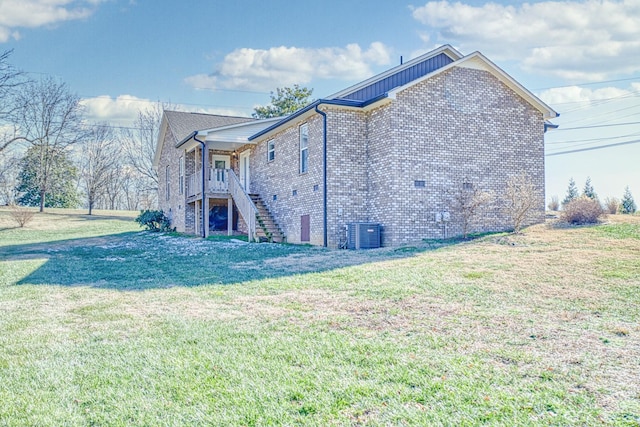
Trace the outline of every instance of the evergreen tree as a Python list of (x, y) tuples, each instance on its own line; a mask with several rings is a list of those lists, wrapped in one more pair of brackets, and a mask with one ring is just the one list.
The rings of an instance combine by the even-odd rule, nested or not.
[(276, 95), (271, 91), (271, 105), (254, 107), (253, 117), (262, 119), (282, 116), (290, 114), (307, 105), (311, 102), (310, 100), (313, 90), (305, 87), (301, 87), (297, 84), (290, 88), (288, 87), (276, 89)]
[(626, 214), (632, 214), (636, 212), (637, 207), (632, 195), (628, 186), (625, 189), (624, 195), (620, 205), (621, 213)]
[(579, 192), (575, 182), (573, 178), (570, 178), (569, 184), (568, 186), (567, 193), (562, 203), (564, 205), (563, 206), (567, 204), (573, 200), (578, 198), (579, 196)]
[(594, 200), (598, 199), (597, 195), (592, 185), (590, 177), (587, 177), (584, 188), (583, 193), (584, 196)]
[[(29, 148), (25, 156), (20, 162), (20, 171), (16, 190), (19, 204), (29, 206), (40, 206), (43, 193), (42, 188), (46, 187), (46, 197), (44, 201), (44, 207), (59, 208), (75, 208), (79, 206), (79, 195), (75, 184), (78, 177), (78, 171), (65, 152), (53, 154), (36, 145)], [(47, 174), (43, 174), (43, 163), (47, 163), (50, 168)]]

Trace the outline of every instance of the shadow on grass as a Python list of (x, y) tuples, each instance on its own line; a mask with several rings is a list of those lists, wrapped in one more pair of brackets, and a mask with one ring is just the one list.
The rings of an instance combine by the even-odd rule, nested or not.
[(18, 280), (15, 284), (74, 286), (87, 286), (123, 290), (139, 290), (180, 286), (189, 287), (212, 284), (229, 284), (324, 271), (385, 260), (411, 257), (423, 252), (469, 241), (461, 239), (431, 240), (421, 245), (356, 251), (336, 250), (308, 246), (242, 242), (236, 239), (223, 238), (207, 240), (185, 237), (180, 235), (143, 232), (127, 232), (103, 236), (0, 247), (0, 259), (10, 261), (20, 261), (32, 259), (46, 259), (45, 263), (26, 276)]
[(76, 217), (86, 220), (90, 221), (97, 220), (118, 220), (130, 222), (134, 221), (135, 217), (118, 215), (112, 215), (94, 214), (90, 215), (86, 214), (80, 214)]

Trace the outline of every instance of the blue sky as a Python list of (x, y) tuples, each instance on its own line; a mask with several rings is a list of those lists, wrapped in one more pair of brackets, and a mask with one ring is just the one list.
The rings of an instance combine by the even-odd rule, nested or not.
[[(606, 1), (485, 2), (477, 1), (324, 0), (320, 2), (260, 1), (76, 0), (0, 0), (0, 51), (15, 49), (10, 62), (35, 77), (52, 75), (67, 83), (72, 91), (81, 96), (91, 119), (128, 126), (138, 110), (156, 101), (169, 102), (181, 109), (235, 115), (249, 115), (255, 105), (268, 103), (270, 90), (297, 83), (314, 88), (314, 98), (325, 96), (399, 63), (400, 55), (406, 60), (447, 42), (465, 54), (479, 50), (562, 114), (555, 121), (561, 128), (547, 134), (547, 154), (640, 140), (640, 123), (620, 125), (640, 121), (640, 1)], [(547, 157), (547, 196), (557, 195), (562, 199), (570, 176), (581, 186), (589, 175), (597, 191), (602, 197), (621, 196), (626, 184), (640, 201), (640, 142), (614, 147)]]

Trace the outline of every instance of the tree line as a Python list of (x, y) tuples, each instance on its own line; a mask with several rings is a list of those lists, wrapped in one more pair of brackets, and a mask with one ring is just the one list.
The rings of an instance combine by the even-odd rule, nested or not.
[(0, 57), (0, 204), (14, 204), (39, 207), (40, 212), (49, 207), (79, 208), (86, 207), (91, 215), (93, 209), (122, 209), (133, 210), (154, 208), (157, 204), (158, 175), (152, 166), (160, 123), (164, 106), (158, 103), (152, 108), (140, 111), (132, 128), (116, 128), (107, 123), (88, 123), (80, 98), (63, 82), (53, 78), (32, 79), (9, 63), (12, 51), (5, 51)]
[[(117, 209), (134, 210), (153, 209), (157, 208), (158, 178), (153, 162), (163, 111), (170, 105), (158, 103), (151, 108), (140, 111), (132, 128), (116, 128), (107, 123), (88, 123), (79, 97), (71, 92), (66, 84), (50, 77), (34, 80), (12, 66), (9, 61), (12, 51), (6, 51), (0, 55), (0, 180), (0, 205), (38, 206), (41, 212), (48, 207), (75, 208), (82, 206), (92, 213), (93, 209)], [(311, 102), (312, 89), (295, 85), (291, 88), (278, 88), (276, 93), (271, 92), (271, 105), (255, 107), (253, 117), (258, 118), (278, 117), (291, 113)]]

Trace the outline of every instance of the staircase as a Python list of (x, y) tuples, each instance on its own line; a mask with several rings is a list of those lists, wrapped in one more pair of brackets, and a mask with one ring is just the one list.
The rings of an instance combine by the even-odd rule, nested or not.
[(257, 194), (248, 194), (257, 209), (256, 218), (256, 235), (262, 240), (270, 242), (277, 242), (281, 243), (287, 241), (284, 234), (275, 221), (261, 197)]

